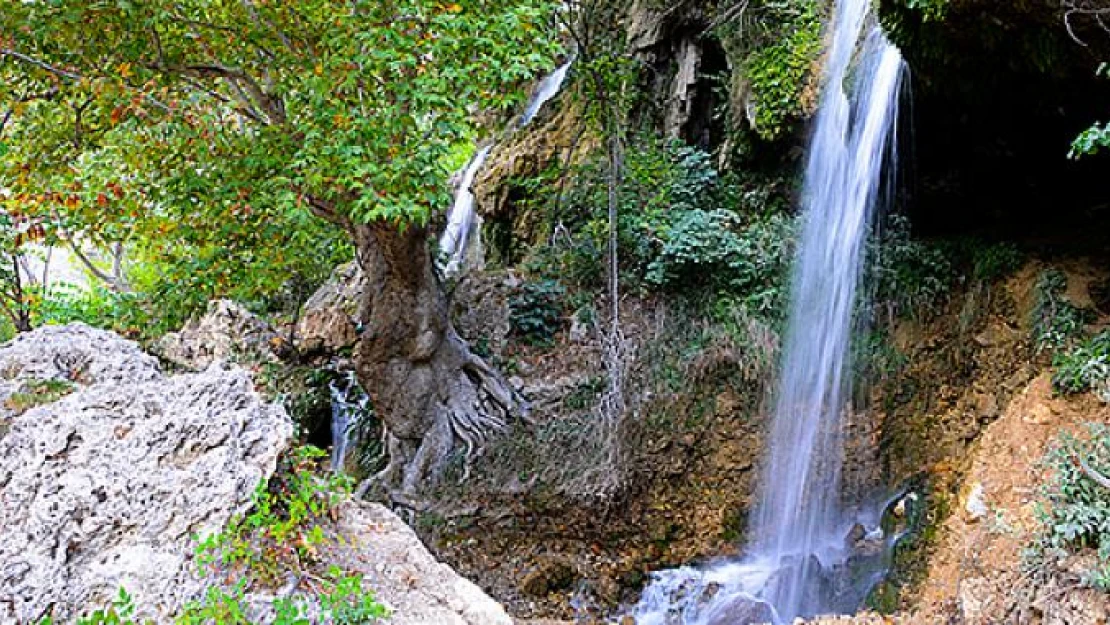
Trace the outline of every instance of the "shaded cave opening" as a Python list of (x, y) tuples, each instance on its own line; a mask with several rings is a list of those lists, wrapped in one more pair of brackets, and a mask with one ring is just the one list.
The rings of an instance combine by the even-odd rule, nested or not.
[(928, 238), (967, 236), (1015, 242), (1029, 247), (1107, 253), (1110, 249), (1110, 193), (1106, 184), (1110, 173), (1110, 153), (1069, 158), (1072, 141), (1094, 123), (1110, 120), (1110, 79), (1097, 75), (1101, 62), (1110, 61), (1110, 33), (1087, 32), (1090, 43), (1077, 41), (1065, 26), (1060, 8), (1048, 4), (1012, 7), (992, 3), (956, 6), (943, 20), (930, 21), (884, 0), (886, 28), (902, 49), (910, 68), (909, 91), (903, 111), (900, 166), (901, 207), (912, 223), (916, 237)]

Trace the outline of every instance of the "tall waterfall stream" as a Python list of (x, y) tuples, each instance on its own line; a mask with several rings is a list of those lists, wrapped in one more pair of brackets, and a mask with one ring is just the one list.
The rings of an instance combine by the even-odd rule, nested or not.
[[(881, 566), (868, 568), (861, 560), (878, 555), (862, 555), (853, 543), (868, 540), (881, 546), (884, 541), (876, 514), (845, 510), (841, 500), (842, 416), (849, 411), (850, 345), (865, 242), (870, 231), (886, 163), (893, 162), (893, 140), (903, 63), (900, 53), (873, 24), (869, 0), (839, 0), (832, 23), (832, 45), (824, 70), (824, 88), (809, 149), (803, 198), (803, 229), (794, 272), (789, 322), (758, 501), (751, 518), (750, 541), (744, 557), (703, 569), (688, 567), (656, 573), (633, 614), (638, 625), (740, 625), (753, 622), (791, 622), (795, 617), (855, 611), (882, 574)], [(846, 538), (859, 523), (874, 529), (854, 541)]]

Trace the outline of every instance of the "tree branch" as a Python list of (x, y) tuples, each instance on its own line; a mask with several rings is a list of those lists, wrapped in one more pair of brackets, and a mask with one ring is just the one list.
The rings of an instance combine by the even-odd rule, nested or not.
[(1092, 468), (1078, 453), (1074, 458), (1077, 462), (1082, 472), (1089, 478), (1104, 488), (1110, 490), (1110, 478), (1109, 478)]
[(8, 56), (40, 68), (59, 77), (65, 78), (71, 80), (81, 80), (81, 75), (61, 69), (42, 61), (8, 48), (0, 48), (0, 56)]

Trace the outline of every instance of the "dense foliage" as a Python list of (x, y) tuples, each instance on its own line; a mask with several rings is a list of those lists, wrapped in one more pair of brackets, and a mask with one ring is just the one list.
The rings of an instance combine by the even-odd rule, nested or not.
[(1086, 572), (1087, 582), (1101, 589), (1110, 589), (1110, 488), (1098, 481), (1110, 472), (1110, 430), (1104, 424), (1091, 424), (1085, 436), (1061, 435), (1057, 445), (1049, 452), (1045, 462), (1052, 475), (1044, 487), (1043, 494), (1047, 501), (1039, 516), (1042, 524), (1040, 542), (1031, 554), (1031, 564), (1048, 559), (1059, 559), (1077, 551), (1092, 549), (1097, 553), (1096, 565)]
[(31, 239), (86, 250), (123, 246), (132, 266), (145, 268), (134, 284), (112, 283), (113, 290), (138, 290), (166, 310), (186, 315), (211, 297), (226, 295), (248, 300), (264, 299), (285, 288), (303, 292), (321, 278), (336, 260), (351, 256), (341, 231), (309, 214), (325, 214), (333, 224), (374, 221), (424, 224), (444, 206), (453, 151), (473, 135), (475, 108), (498, 110), (515, 104), (526, 81), (551, 64), (556, 45), (552, 6), (547, 0), (479, 0), (463, 4), (426, 0), (272, 3), (251, 0), (185, 4), (174, 2), (7, 2), (0, 16), (0, 199), (11, 223), (0, 224), (0, 242), (9, 256)]
[[(783, 288), (792, 254), (793, 221), (784, 215), (789, 206), (790, 185), (777, 177), (743, 179), (735, 174), (720, 174), (708, 153), (694, 148), (641, 138), (627, 156), (619, 200), (620, 278), (625, 285), (641, 292), (696, 293), (699, 289), (722, 290), (743, 297), (751, 296), (756, 307), (781, 306), (785, 293)], [(555, 239), (553, 259), (547, 269), (583, 287), (600, 283), (602, 268), (597, 250), (603, 249), (606, 231), (604, 168), (599, 162), (584, 165), (563, 205), (554, 208), (553, 217), (568, 237)]]

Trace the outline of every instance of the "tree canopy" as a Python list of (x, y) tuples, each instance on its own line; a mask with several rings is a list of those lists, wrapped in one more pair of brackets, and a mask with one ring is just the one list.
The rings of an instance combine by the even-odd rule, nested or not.
[(547, 0), (386, 0), (277, 2), (273, 0), (58, 0), (38, 1), (0, 0), (0, 200), (11, 219), (14, 246), (29, 238), (68, 239), (78, 236), (100, 247), (126, 241), (156, 258), (173, 260), (181, 280), (200, 274), (230, 284), (241, 271), (264, 272), (318, 257), (334, 245), (308, 210), (339, 225), (379, 221), (423, 225), (447, 202), (449, 175), (462, 145), (473, 137), (480, 113), (513, 107), (531, 78), (551, 66), (558, 49), (554, 3)]

